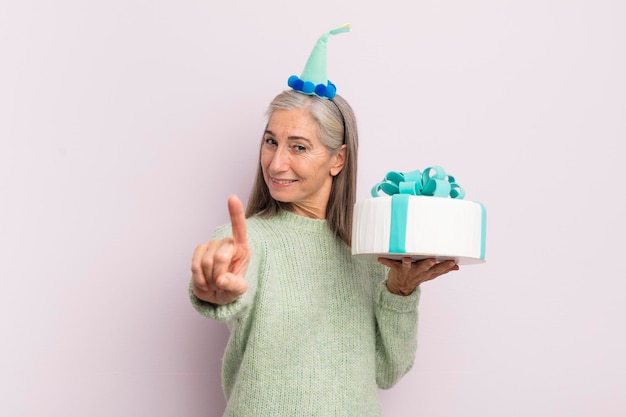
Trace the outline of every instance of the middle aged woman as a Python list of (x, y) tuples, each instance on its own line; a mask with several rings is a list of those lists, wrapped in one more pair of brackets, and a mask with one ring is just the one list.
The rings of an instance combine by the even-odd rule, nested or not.
[(223, 361), (222, 381), (227, 401), (225, 416), (382, 416), (377, 388), (391, 388), (412, 366), (416, 350), (417, 310), (420, 283), (457, 269), (453, 261), (436, 263), (434, 258), (412, 263), (410, 257), (398, 262), (380, 258), (378, 262), (352, 258), (350, 250), (352, 211), (355, 200), (358, 138), (354, 113), (346, 100), (333, 93), (331, 98), (304, 94), (296, 88), (279, 93), (267, 110), (268, 121), (262, 138), (258, 170), (246, 212), (238, 198), (231, 196), (228, 201), (231, 223), (216, 230), (211, 241), (197, 247), (193, 257), (190, 295), (193, 306), (203, 315), (227, 323), (231, 333)]

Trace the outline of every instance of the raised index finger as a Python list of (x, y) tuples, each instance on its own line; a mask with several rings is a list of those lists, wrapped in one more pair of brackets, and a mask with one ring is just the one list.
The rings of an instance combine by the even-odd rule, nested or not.
[(230, 216), (233, 236), (234, 244), (237, 245), (247, 245), (246, 224), (245, 214), (242, 202), (237, 196), (231, 195), (228, 200), (228, 208)]

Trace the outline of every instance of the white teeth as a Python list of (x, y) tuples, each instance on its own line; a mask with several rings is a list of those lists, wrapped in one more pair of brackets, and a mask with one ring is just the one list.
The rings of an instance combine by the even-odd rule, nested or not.
[(294, 180), (285, 180), (273, 179), (273, 181), (279, 184), (288, 184), (296, 181)]

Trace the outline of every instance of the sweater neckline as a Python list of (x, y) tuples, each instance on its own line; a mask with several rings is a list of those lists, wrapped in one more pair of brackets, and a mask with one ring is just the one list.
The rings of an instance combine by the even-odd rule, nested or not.
[(327, 224), (327, 219), (315, 219), (300, 215), (294, 213), (286, 210), (283, 210), (276, 215), (277, 218), (286, 220), (289, 224), (291, 226), (298, 229), (305, 229), (308, 231), (313, 231), (326, 232), (329, 230)]

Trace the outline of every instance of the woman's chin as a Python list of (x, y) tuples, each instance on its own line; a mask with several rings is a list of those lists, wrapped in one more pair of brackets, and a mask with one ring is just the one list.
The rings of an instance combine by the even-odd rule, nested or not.
[(284, 203), (289, 203), (291, 202), (291, 198), (285, 193), (284, 192), (276, 191), (270, 189), (270, 194), (273, 199), (279, 202)]

